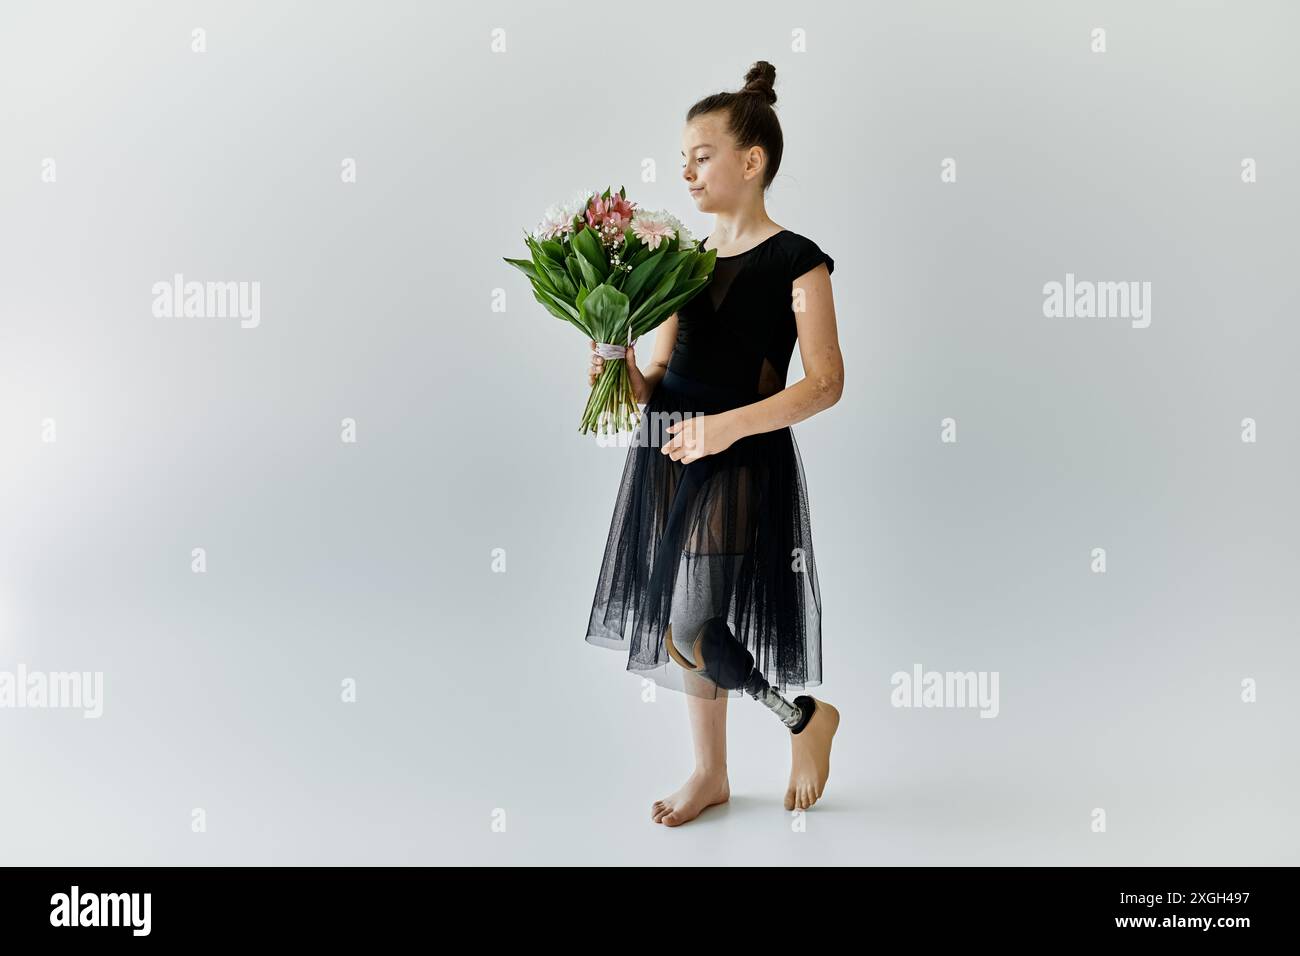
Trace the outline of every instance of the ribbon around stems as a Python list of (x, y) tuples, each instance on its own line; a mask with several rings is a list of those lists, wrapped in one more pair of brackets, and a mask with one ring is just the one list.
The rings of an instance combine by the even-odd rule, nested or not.
[(627, 348), (634, 346), (636, 339), (632, 339), (627, 345), (621, 345), (609, 343), (597, 343), (595, 349), (595, 353), (604, 359), (623, 359)]

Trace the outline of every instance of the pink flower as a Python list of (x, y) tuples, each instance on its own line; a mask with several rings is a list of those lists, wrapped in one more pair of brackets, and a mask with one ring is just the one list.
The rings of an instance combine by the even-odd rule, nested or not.
[(634, 235), (644, 243), (651, 250), (657, 249), (661, 241), (671, 241), (675, 235), (673, 228), (665, 223), (649, 217), (639, 216), (633, 219), (631, 227)]
[(593, 198), (585, 213), (587, 224), (598, 231), (605, 242), (612, 243), (620, 239), (631, 221), (636, 204), (626, 200), (617, 193), (612, 192), (608, 200), (598, 195)]

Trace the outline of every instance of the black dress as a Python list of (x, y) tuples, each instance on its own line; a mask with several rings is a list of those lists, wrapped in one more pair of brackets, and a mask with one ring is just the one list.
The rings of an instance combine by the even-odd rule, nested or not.
[(790, 427), (743, 437), (721, 452), (683, 464), (662, 453), (661, 446), (673, 437), (661, 429), (689, 414), (710, 414), (753, 403), (784, 388), (797, 333), (791, 282), (824, 262), (831, 272), (835, 263), (812, 240), (785, 229), (737, 256), (718, 257), (711, 283), (678, 313), (676, 340), (667, 371), (646, 405), (639, 430), (626, 458), (587, 629), (588, 643), (628, 652), (627, 670), (661, 686), (703, 697), (740, 696), (740, 689), (725, 689), (671, 659), (664, 638), (669, 626), (676, 650), (687, 651), (705, 619), (724, 615), (735, 637), (744, 644), (768, 682), (784, 696), (822, 683), (820, 597), (812, 546), (808, 496), (799, 452)]

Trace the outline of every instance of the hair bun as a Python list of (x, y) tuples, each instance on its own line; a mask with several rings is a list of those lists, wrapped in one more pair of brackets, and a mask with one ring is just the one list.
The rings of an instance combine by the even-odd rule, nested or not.
[(776, 74), (775, 67), (767, 61), (757, 61), (750, 69), (746, 75), (745, 82), (742, 92), (755, 94), (763, 96), (768, 105), (774, 104), (777, 98), (773, 88)]

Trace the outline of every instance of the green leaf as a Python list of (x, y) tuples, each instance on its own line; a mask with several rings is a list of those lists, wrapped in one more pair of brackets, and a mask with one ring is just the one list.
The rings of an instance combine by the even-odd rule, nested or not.
[(531, 253), (535, 272), (539, 280), (543, 281), (546, 287), (553, 291), (554, 287), (546, 267), (549, 258), (538, 241), (530, 236), (527, 241)]
[(549, 250), (557, 248), (563, 251), (563, 246), (558, 242), (550, 240), (541, 243), (529, 241), (533, 252), (533, 263), (537, 274), (534, 278), (543, 286), (545, 290), (566, 300), (572, 300), (576, 294), (577, 286), (568, 275), (563, 255), (557, 260), (553, 259)]
[(531, 279), (535, 279), (537, 272), (534, 264), (531, 260), (504, 258), (505, 261), (518, 269)]
[[(573, 237), (573, 247), (580, 257), (580, 264), (585, 261), (592, 269), (598, 280), (588, 284), (593, 287), (603, 282), (609, 273), (609, 265), (601, 242), (595, 230), (588, 226), (584, 226), (582, 230)], [(587, 269), (583, 268), (583, 275), (587, 276)]]
[(636, 253), (627, 261), (634, 268), (650, 257), (651, 255), (656, 254), (659, 250), (652, 250), (647, 246), (642, 243)]
[(715, 267), (717, 255), (716, 249), (710, 249), (702, 253), (696, 253), (698, 257), (693, 268), (692, 274), (692, 278), (698, 278), (702, 276), (711, 276)]
[(580, 289), (584, 286), (585, 280), (579, 265), (579, 257), (571, 253), (565, 260), (566, 269), (570, 277)]
[(552, 295), (558, 295), (559, 291), (554, 285), (544, 267), (539, 265), (535, 261), (534, 265), (535, 273), (533, 277), (534, 285), (538, 288)]
[(581, 285), (575, 282), (569, 277), (567, 270), (562, 273), (556, 273), (564, 280), (558, 284), (559, 288), (557, 294), (561, 296), (567, 301), (572, 301)]
[(582, 316), (593, 337), (598, 342), (619, 342), (626, 341), (629, 303), (628, 296), (608, 285), (600, 285), (588, 294), (583, 301)]
[(668, 251), (666, 245), (661, 245), (659, 250), (650, 253), (642, 262), (635, 266), (624, 286), (624, 290), (630, 299), (636, 300), (645, 286), (652, 280), (662, 267)]
[(630, 318), (634, 328), (640, 319), (671, 294), (678, 281), (680, 272), (692, 253), (688, 252), (675, 252), (672, 256), (686, 258), (678, 258), (674, 264), (670, 266), (667, 273), (657, 286), (652, 294), (644, 300)]
[(632, 334), (635, 338), (643, 335), (660, 324), (668, 317), (694, 298), (708, 284), (706, 279), (692, 279), (683, 287), (666, 300), (645, 313), (638, 319), (632, 322)]
[(604, 283), (604, 276), (597, 271), (583, 256), (575, 256), (575, 261), (582, 275), (583, 280), (582, 284), (589, 289), (594, 289)]
[(534, 297), (540, 303), (554, 316), (574, 325), (581, 331), (587, 331), (582, 328), (580, 317), (567, 303), (562, 303), (534, 287)]
[(544, 270), (552, 288), (548, 291), (569, 302), (576, 296), (577, 286), (562, 267), (558, 268), (546, 261), (543, 265)]

